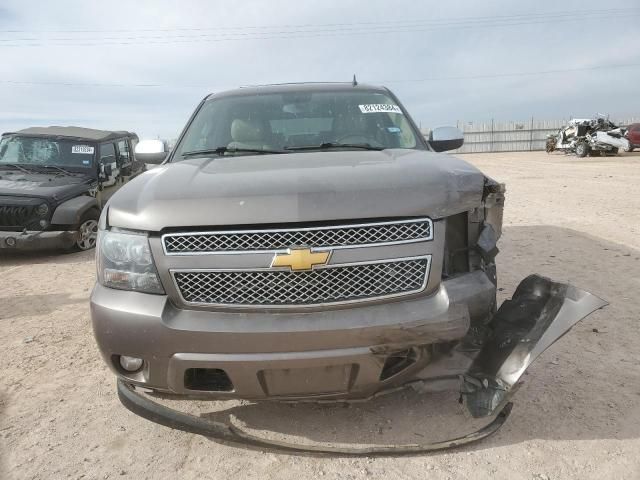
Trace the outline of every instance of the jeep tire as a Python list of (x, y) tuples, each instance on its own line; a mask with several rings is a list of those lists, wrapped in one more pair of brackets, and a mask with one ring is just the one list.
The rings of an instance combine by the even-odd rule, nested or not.
[(95, 207), (85, 212), (81, 217), (77, 227), (78, 236), (74, 244), (71, 249), (75, 251), (86, 251), (95, 248), (97, 239), (98, 225), (98, 221), (100, 213)]

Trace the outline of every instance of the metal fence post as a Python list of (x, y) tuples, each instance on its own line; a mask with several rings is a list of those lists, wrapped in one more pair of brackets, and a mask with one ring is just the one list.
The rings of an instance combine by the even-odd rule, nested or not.
[(493, 152), (494, 150), (494, 120), (492, 117), (491, 124), (490, 145), (490, 151)]
[(530, 134), (530, 144), (529, 151), (532, 151), (533, 149), (533, 141), (534, 123), (534, 119), (532, 115), (531, 119)]

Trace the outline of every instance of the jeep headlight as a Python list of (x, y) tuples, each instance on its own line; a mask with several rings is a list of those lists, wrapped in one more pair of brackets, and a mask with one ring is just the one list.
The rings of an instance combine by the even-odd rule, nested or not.
[(49, 207), (47, 203), (41, 203), (36, 209), (36, 213), (41, 217), (46, 217), (49, 212)]
[(157, 294), (165, 294), (164, 290), (160, 282), (150, 249), (147, 235), (142, 233), (110, 230), (100, 230), (98, 235), (96, 256), (97, 260), (98, 282), (104, 286), (111, 288)]

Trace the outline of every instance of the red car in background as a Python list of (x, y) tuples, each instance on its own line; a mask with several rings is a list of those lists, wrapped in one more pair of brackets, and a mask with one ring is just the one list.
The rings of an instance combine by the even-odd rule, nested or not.
[(628, 151), (630, 152), (634, 150), (634, 148), (640, 148), (640, 123), (635, 123), (628, 126), (626, 136), (628, 140), (630, 145)]

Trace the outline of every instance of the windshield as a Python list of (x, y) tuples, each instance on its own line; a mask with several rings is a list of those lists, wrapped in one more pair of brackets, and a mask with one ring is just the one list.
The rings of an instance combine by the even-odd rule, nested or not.
[(0, 165), (7, 164), (26, 166), (55, 166), (63, 168), (88, 168), (92, 166), (95, 150), (93, 145), (77, 140), (35, 137), (7, 136), (0, 139)]
[[(362, 147), (375, 149), (398, 148), (410, 149), (423, 147), (409, 121), (401, 109), (391, 97), (381, 92), (354, 91), (343, 91), (295, 92), (229, 96), (207, 101), (198, 112), (177, 148), (174, 161), (200, 153), (211, 153), (214, 149), (220, 154), (254, 154), (262, 150), (269, 152), (313, 151), (314, 147), (325, 149), (329, 147), (337, 149)], [(353, 146), (342, 148), (343, 144)]]

